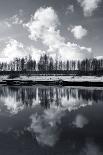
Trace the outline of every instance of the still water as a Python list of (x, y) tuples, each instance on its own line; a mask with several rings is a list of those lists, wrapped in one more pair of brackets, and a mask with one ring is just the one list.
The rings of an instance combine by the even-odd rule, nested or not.
[(0, 89), (0, 155), (103, 155), (103, 89), (97, 88), (79, 88), (67, 87), (47, 86), (13, 87), (1, 86)]

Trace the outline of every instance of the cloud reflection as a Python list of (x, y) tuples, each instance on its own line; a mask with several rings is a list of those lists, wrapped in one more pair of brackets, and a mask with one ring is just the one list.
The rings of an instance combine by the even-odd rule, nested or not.
[(10, 114), (16, 114), (20, 111), (24, 109), (24, 107), (22, 103), (18, 101), (19, 102), (16, 101), (14, 97), (9, 96), (5, 98), (3, 98), (4, 104), (5, 107), (6, 105), (8, 112), (9, 110)]
[(102, 153), (100, 149), (96, 144), (92, 143), (87, 143), (86, 146), (80, 154), (81, 155), (85, 154), (86, 155), (103, 155), (103, 151)]
[(82, 115), (78, 114), (80, 115), (77, 115), (74, 122), (73, 121), (73, 125), (77, 127), (78, 128), (83, 128), (86, 124), (87, 126), (88, 122), (87, 118), (86, 118)]
[(44, 145), (50, 146), (51, 147), (55, 145), (58, 139), (60, 132), (60, 128), (58, 128), (58, 126), (61, 122), (61, 118), (65, 115), (65, 112), (61, 111), (61, 109), (60, 108), (56, 108), (56, 110), (53, 106), (52, 108), (42, 111), (44, 112), (38, 113), (37, 113), (33, 115), (29, 118), (31, 118), (31, 124), (29, 128), (29, 130), (33, 132), (34, 133), (39, 144)]

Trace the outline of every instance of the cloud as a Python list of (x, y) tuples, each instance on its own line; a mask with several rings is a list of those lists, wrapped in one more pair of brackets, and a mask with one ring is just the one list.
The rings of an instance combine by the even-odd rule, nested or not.
[(20, 16), (17, 15), (12, 16), (9, 20), (9, 22), (10, 22), (14, 25), (18, 24), (22, 24), (23, 22), (23, 20), (18, 17)]
[(66, 59), (73, 60), (80, 60), (88, 58), (92, 58), (93, 56), (93, 52), (92, 54), (91, 48), (89, 48), (83, 47), (73, 43), (68, 42), (66, 45), (65, 43), (63, 47), (62, 45), (59, 50), (61, 58), (62, 57), (65, 61)]
[(27, 47), (26, 49), (28, 52), (32, 57), (34, 59), (37, 61), (39, 61), (40, 57), (40, 55), (47, 53), (46, 52), (42, 50), (38, 49), (33, 46), (29, 46), (31, 47)]
[(8, 43), (7, 41), (6, 44), (6, 45), (2, 51), (2, 57), (6, 57), (7, 59), (7, 61), (11, 61), (12, 60), (16, 57), (22, 57), (26, 55), (24, 48), (24, 45), (16, 40), (14, 39), (9, 39)]
[(2, 52), (0, 54), (0, 61), (5, 62), (5, 61), (8, 62), (12, 61), (14, 58), (18, 57), (20, 58), (31, 55), (33, 59), (35, 59), (37, 62), (40, 58), (40, 55), (46, 52), (41, 50), (40, 50), (36, 48), (33, 46), (29, 46), (29, 47), (24, 45), (24, 44), (14, 39), (10, 38), (8, 38), (8, 40), (3, 44), (5, 44), (3, 48), (2, 47)]
[(103, 59), (103, 56), (98, 56), (94, 57), (95, 59), (99, 60)]
[(30, 33), (29, 38), (35, 41), (39, 40), (40, 39), (44, 45), (47, 45), (45, 46), (49, 47), (48, 52), (52, 52), (56, 50), (60, 47), (61, 43), (64, 42), (64, 38), (60, 35), (60, 30), (57, 29), (57, 27), (60, 23), (58, 17), (56, 13), (52, 7), (49, 7), (45, 8), (41, 8), (36, 11), (34, 15), (31, 19), (27, 24), (24, 24), (24, 28), (25, 26), (29, 32)]
[[(83, 58), (89, 55), (91, 56), (90, 49), (88, 50), (89, 49), (85, 47), (81, 47), (78, 45), (73, 43), (67, 42), (66, 42), (64, 37), (61, 36), (60, 29), (59, 30), (60, 23), (59, 19), (56, 13), (52, 7), (49, 7), (45, 8), (41, 8), (36, 11), (34, 15), (35, 16), (32, 16), (30, 21), (27, 23), (22, 25), (28, 30), (29, 34), (29, 38), (35, 41), (41, 41), (47, 48), (48, 46), (48, 50), (47, 50), (49, 54), (55, 53), (59, 57), (61, 57), (65, 59), (74, 59), (78, 58), (76, 56), (77, 54), (79, 59), (79, 54), (83, 55)], [(72, 55), (72, 57), (69, 56)], [(82, 35), (83, 37), (83, 34)]]
[(0, 33), (2, 33), (8, 30), (8, 28), (12, 27), (11, 26), (11, 24), (9, 24), (6, 20), (2, 20), (1, 22), (0, 20)]
[[(74, 36), (76, 39), (81, 39), (85, 36), (87, 35), (88, 31), (80, 25), (72, 27), (71, 32)], [(68, 28), (68, 30), (69, 30), (69, 29)]]
[(65, 13), (67, 16), (69, 13), (73, 13), (74, 11), (74, 4), (73, 6), (72, 4), (68, 6)]
[(8, 27), (12, 27), (12, 25), (22, 25), (24, 21), (24, 14), (23, 10), (19, 10), (19, 12), (11, 17), (10, 18), (6, 18), (4, 22), (5, 22), (5, 23)]
[(0, 28), (1, 32), (0, 33), (4, 32), (8, 30), (14, 25), (22, 25), (24, 21), (25, 17), (24, 19), (24, 14), (23, 10), (19, 10), (19, 12), (11, 17), (3, 19), (4, 20), (0, 20)]
[(32, 15), (30, 22), (26, 24), (24, 24), (24, 27), (27, 27), (29, 32), (30, 32), (30, 33), (29, 37), (33, 40), (36, 40), (40, 38), (43, 38), (46, 32), (53, 30), (55, 30), (55, 29), (59, 23), (59, 20), (57, 15), (54, 10), (50, 7), (46, 7), (48, 8), (41, 8), (36, 11), (34, 15), (33, 17)]
[(103, 0), (77, 0), (78, 2), (79, 4), (80, 2), (80, 5), (83, 9), (84, 15), (85, 17), (92, 16), (93, 12), (97, 9), (99, 5), (102, 1)]

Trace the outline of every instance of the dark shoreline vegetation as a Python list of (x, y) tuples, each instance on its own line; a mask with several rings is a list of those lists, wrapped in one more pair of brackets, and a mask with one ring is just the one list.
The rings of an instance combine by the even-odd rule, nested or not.
[(25, 80), (10, 80), (6, 79), (8, 80), (2, 80), (4, 81), (0, 82), (0, 84), (12, 86), (27, 86), (40, 85), (51, 86), (55, 85), (60, 86), (76, 86), (91, 87), (103, 87), (103, 82), (97, 82), (85, 81), (79, 82), (81, 81), (65, 81), (61, 80), (49, 81), (39, 81)]

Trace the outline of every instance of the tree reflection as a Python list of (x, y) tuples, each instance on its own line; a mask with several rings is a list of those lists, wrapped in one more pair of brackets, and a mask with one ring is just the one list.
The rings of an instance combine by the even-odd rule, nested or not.
[(66, 106), (72, 109), (73, 106), (77, 107), (77, 108), (81, 106), (87, 105), (90, 103), (94, 104), (99, 102), (103, 100), (103, 90), (97, 89), (91, 89), (79, 88), (61, 87), (50, 86), (46, 87), (46, 86), (23, 87), (12, 87), (2, 86), (4, 87), (0, 87), (0, 99), (11, 97), (15, 102), (19, 102), (25, 106), (28, 107), (28, 106), (31, 107), (36, 104), (38, 103), (39, 104), (43, 107), (47, 109), (48, 108), (49, 108), (53, 105), (62, 107)]

